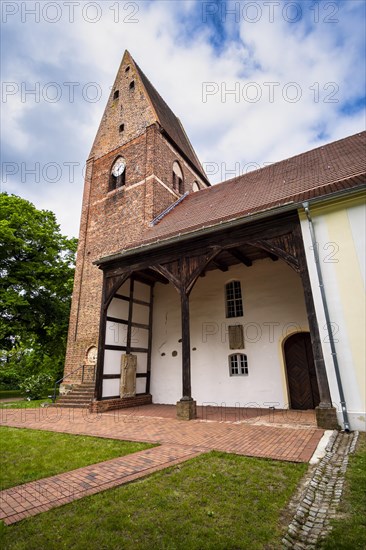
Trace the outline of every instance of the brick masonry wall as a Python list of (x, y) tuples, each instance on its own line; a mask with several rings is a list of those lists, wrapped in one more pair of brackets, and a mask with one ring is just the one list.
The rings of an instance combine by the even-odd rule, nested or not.
[(172, 189), (173, 189), (173, 174), (172, 170), (173, 162), (177, 160), (181, 167), (184, 178), (184, 192), (189, 191), (191, 193), (194, 181), (197, 181), (200, 187), (203, 188), (207, 186), (202, 180), (184, 159), (167, 140), (163, 134), (157, 131), (155, 141), (155, 157), (156, 161), (154, 167), (154, 171), (155, 175)]
[[(140, 238), (152, 219), (180, 196), (167, 190), (157, 178), (173, 191), (172, 170), (173, 162), (178, 159), (184, 175), (185, 190), (191, 191), (194, 180), (203, 184), (195, 173), (163, 135), (144, 90), (128, 54), (126, 54), (121, 65), (87, 163), (76, 268), (65, 367), (65, 376), (85, 362), (87, 349), (93, 345), (98, 345), (100, 310), (102, 295), (102, 272), (92, 263), (105, 256), (118, 252)], [(119, 155), (126, 160), (126, 181), (123, 187), (109, 191), (109, 181), (112, 166)], [(66, 382), (80, 383), (81, 371), (68, 378)], [(136, 87), (132, 90), (128, 86), (133, 79)], [(124, 132), (119, 132), (119, 126), (124, 123)], [(119, 97), (114, 99), (115, 90), (119, 91)]]
[(149, 404), (153, 403), (152, 402), (152, 396), (149, 394), (126, 398), (116, 399), (97, 401), (92, 402), (89, 408), (91, 413), (105, 412), (109, 410), (115, 410), (120, 409), (131, 408)]

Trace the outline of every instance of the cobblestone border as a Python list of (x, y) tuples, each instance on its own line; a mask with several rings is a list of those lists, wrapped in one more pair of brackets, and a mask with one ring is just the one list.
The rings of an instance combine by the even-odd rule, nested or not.
[(325, 455), (314, 469), (296, 505), (296, 512), (282, 541), (284, 549), (299, 550), (309, 550), (314, 549), (319, 539), (324, 537), (331, 531), (330, 519), (335, 517), (342, 495), (349, 454), (354, 452), (358, 438), (359, 432), (348, 433), (333, 431), (327, 446)]

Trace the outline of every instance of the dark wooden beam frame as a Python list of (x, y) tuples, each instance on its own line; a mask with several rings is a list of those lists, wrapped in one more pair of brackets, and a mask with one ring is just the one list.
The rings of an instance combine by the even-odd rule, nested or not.
[(227, 250), (231, 255), (245, 265), (245, 266), (250, 267), (252, 266), (252, 261), (240, 251), (238, 249), (234, 248), (234, 249), (231, 248)]

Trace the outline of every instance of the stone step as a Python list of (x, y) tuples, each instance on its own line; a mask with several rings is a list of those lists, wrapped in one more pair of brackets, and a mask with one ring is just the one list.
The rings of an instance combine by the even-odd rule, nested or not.
[(95, 387), (95, 382), (83, 382), (83, 383), (76, 385), (69, 393), (65, 394), (61, 394), (54, 405), (62, 407), (88, 408), (94, 397)]
[(66, 403), (62, 403), (56, 402), (48, 405), (50, 407), (58, 407), (56, 406), (67, 408), (89, 408), (90, 403), (71, 403), (73, 402)]
[(74, 389), (83, 388), (89, 389), (94, 389), (95, 387), (95, 382), (89, 382), (91, 383), (82, 382), (84, 383), (76, 384), (75, 383)]
[(76, 385), (78, 386), (74, 386), (71, 390), (68, 391), (86, 390), (93, 390), (95, 387), (95, 385), (90, 385), (86, 386), (82, 385)]
[(94, 390), (91, 391), (87, 390), (77, 390), (70, 392), (66, 394), (61, 394), (60, 397), (63, 396), (72, 395), (87, 396), (94, 395)]
[(84, 398), (72, 397), (68, 398), (61, 398), (57, 400), (57, 403), (69, 403), (73, 402), (78, 403), (90, 403), (92, 400), (92, 398), (88, 399)]

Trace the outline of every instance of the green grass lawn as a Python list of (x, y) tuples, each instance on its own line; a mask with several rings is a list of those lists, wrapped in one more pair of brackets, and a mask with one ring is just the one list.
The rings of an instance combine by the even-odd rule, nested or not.
[(17, 408), (18, 409), (23, 408), (21, 409), (28, 408), (38, 408), (46, 404), (48, 404), (52, 403), (52, 400), (48, 398), (43, 398), (45, 399), (34, 400), (28, 401), (25, 399), (21, 401), (8, 402), (4, 402), (0, 403), (0, 409), (13, 409)]
[(43, 431), (5, 427), (0, 427), (0, 454), (1, 458), (0, 479), (0, 488), (3, 489), (56, 474), (139, 451), (154, 446), (149, 444), (122, 441), (86, 436), (79, 436)]
[(347, 468), (345, 489), (339, 511), (339, 517), (332, 521), (333, 529), (326, 539), (319, 544), (318, 548), (325, 550), (365, 550), (366, 546), (366, 435), (361, 433), (355, 455), (350, 455), (348, 469)]
[(21, 391), (19, 390), (0, 390), (0, 399), (4, 399), (16, 397), (22, 397)]
[[(278, 550), (282, 548), (281, 539), (289, 521), (286, 507), (308, 465), (251, 458), (216, 452), (212, 452), (127, 485), (82, 499), (7, 527), (0, 523), (1, 548), (11, 550), (32, 549), (119, 550)], [(148, 446), (95, 438), (21, 429), (2, 428), (0, 436), (8, 441), (2, 470), (3, 480), (9, 486), (115, 456), (123, 454), (122, 448), (129, 452)], [(326, 550), (363, 550), (366, 546), (366, 515), (365, 492), (366, 464), (366, 440), (364, 434), (360, 439), (356, 454), (351, 456), (346, 478), (346, 487), (338, 519), (333, 522), (335, 528), (319, 548)], [(101, 454), (117, 444), (122, 445), (106, 457)], [(49, 464), (53, 464), (54, 471), (48, 471)], [(95, 442), (101, 444), (96, 451)]]
[(89, 497), (10, 526), (2, 528), (3, 549), (57, 549), (61, 548), (93, 550), (120, 549), (142, 550), (205, 549), (223, 550), (246, 549), (280, 549), (283, 530), (281, 515), (308, 465), (251, 458), (215, 452), (211, 452), (133, 483)]
[[(52, 403), (52, 399), (48, 398), (49, 395), (53, 395), (54, 391), (54, 387), (46, 391), (47, 392), (42, 399), (35, 400), (29, 401), (23, 396), (21, 390), (0, 390), (0, 399), (7, 399), (18, 398), (16, 399), (22, 398), (22, 400), (13, 401), (5, 402), (0, 402), (0, 409), (7, 408), (37, 408), (46, 404)], [(58, 387), (57, 389), (56, 396), (58, 396)]]

